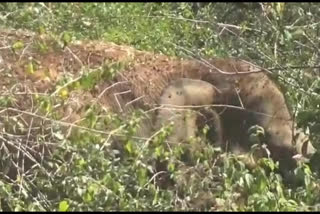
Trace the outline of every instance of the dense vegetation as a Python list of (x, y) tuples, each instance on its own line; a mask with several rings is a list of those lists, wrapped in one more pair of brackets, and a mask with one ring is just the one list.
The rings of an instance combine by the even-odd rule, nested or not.
[[(115, 115), (99, 115), (99, 106), (92, 105), (87, 111), (80, 126), (89, 128), (76, 130), (74, 134), (68, 137), (55, 132), (61, 143), (56, 149), (53, 156), (40, 167), (34, 169), (29, 176), (18, 176), (13, 182), (9, 182), (3, 174), (0, 175), (0, 210), (47, 211), (170, 210), (194, 210), (271, 211), (320, 210), (320, 188), (318, 172), (305, 164), (300, 164), (294, 173), (303, 181), (296, 185), (289, 185), (276, 172), (277, 164), (270, 159), (261, 159), (258, 167), (252, 170), (247, 169), (237, 155), (224, 154), (217, 148), (208, 143), (202, 151), (193, 155), (191, 163), (186, 165), (181, 160), (182, 147), (167, 151), (162, 143), (170, 129), (164, 129), (152, 145), (143, 140), (134, 138), (138, 116), (133, 114), (132, 120), (123, 121)], [(58, 36), (65, 44), (82, 39), (103, 40), (132, 46), (140, 50), (159, 52), (164, 54), (188, 58), (207, 57), (238, 57), (255, 63), (272, 71), (285, 93), (299, 126), (310, 133), (314, 146), (319, 148), (320, 130), (320, 56), (319, 51), (320, 39), (320, 9), (318, 3), (0, 3), (0, 28), (23, 29)], [(91, 130), (102, 129), (110, 123), (125, 127), (123, 151), (105, 145), (110, 137)], [(155, 183), (157, 174), (150, 176), (154, 171), (154, 162), (157, 158), (168, 161), (168, 170), (173, 181), (178, 181), (179, 185), (162, 188)], [(0, 91), (0, 114), (10, 103), (10, 99)], [(1, 149), (1, 169), (6, 168), (8, 157)], [(53, 117), (52, 107), (43, 101), (35, 104), (45, 108)], [(84, 88), (91, 84), (89, 76), (89, 81), (80, 81)], [(0, 120), (1, 136), (6, 134), (7, 129), (3, 128)], [(16, 42), (13, 49), (22, 44)], [(56, 130), (62, 129), (57, 122)], [(38, 141), (45, 142), (44, 138)]]

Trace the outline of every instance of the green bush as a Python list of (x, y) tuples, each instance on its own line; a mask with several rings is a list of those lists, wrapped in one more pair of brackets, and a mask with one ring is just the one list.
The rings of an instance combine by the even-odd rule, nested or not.
[[(170, 150), (164, 142), (171, 129), (167, 127), (153, 139), (152, 144), (144, 139), (134, 138), (140, 116), (138, 111), (125, 121), (112, 114), (107, 114), (98, 106), (93, 105), (87, 108), (81, 126), (86, 129), (75, 127), (68, 138), (60, 133), (65, 127), (61, 124), (53, 124), (55, 137), (61, 142), (54, 151), (53, 158), (46, 160), (44, 164), (32, 170), (31, 176), (18, 176), (14, 182), (8, 182), (5, 176), (0, 177), (0, 210), (25, 211), (62, 211), (157, 210), (161, 211), (174, 210), (195, 210), (274, 211), (319, 210), (320, 187), (318, 175), (310, 170), (309, 166), (302, 164), (294, 171), (295, 175), (303, 181), (301, 185), (290, 187), (276, 171), (278, 165), (270, 159), (262, 159), (254, 170), (248, 170), (238, 155), (222, 154), (219, 149), (209, 144), (204, 149), (191, 154), (187, 163), (182, 160), (189, 149), (182, 146)], [(320, 120), (319, 113), (320, 98), (319, 57), (318, 53), (320, 9), (316, 3), (107, 3), (0, 3), (0, 28), (26, 29), (37, 32), (57, 35), (65, 45), (76, 39), (104, 40), (132, 46), (138, 49), (189, 58), (206, 57), (240, 57), (269, 69), (273, 72), (275, 78), (285, 90), (288, 101), (294, 112), (299, 126), (303, 128), (309, 127), (315, 147), (319, 147)], [(108, 69), (102, 69), (83, 77), (67, 87), (68, 91), (89, 90), (104, 77), (112, 77), (113, 73)], [(53, 118), (57, 117), (52, 107), (63, 100), (56, 100), (45, 96), (39, 98), (37, 104)], [(117, 141), (105, 133), (96, 132), (93, 130), (110, 130), (110, 124), (115, 127), (123, 127), (115, 134), (124, 143), (120, 145), (112, 143)], [(0, 110), (9, 106), (16, 101), (14, 97), (0, 95)], [(155, 165), (160, 162), (166, 162), (164, 171), (156, 171)], [(161, 188), (157, 183), (158, 178), (164, 178), (166, 188)], [(15, 130), (17, 123), (7, 120), (6, 125)], [(13, 50), (23, 47), (24, 43), (15, 43)], [(40, 51), (47, 51), (45, 44), (38, 44)], [(6, 164), (7, 157), (1, 155), (1, 165)], [(37, 141), (44, 144), (46, 140), (44, 136)], [(56, 86), (62, 86), (70, 80), (67, 79)]]

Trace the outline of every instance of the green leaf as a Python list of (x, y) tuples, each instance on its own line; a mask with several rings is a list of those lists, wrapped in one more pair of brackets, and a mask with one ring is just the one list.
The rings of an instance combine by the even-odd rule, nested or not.
[(133, 153), (133, 145), (131, 141), (128, 141), (128, 142), (125, 147), (129, 154), (130, 152), (130, 154)]
[(19, 41), (15, 42), (12, 46), (12, 48), (16, 51), (20, 49), (24, 48), (24, 43), (22, 41)]
[(260, 179), (259, 188), (259, 192), (262, 193), (265, 191), (266, 191), (266, 189), (268, 185), (267, 184), (267, 180), (265, 178), (261, 176)]
[(172, 172), (175, 170), (175, 164), (173, 163), (169, 163), (168, 165), (168, 169), (171, 173)]
[(145, 184), (147, 181), (147, 170), (144, 168), (139, 168), (137, 172), (138, 176), (139, 184), (141, 186), (145, 185)]
[(245, 180), (248, 187), (249, 188), (250, 188), (253, 182), (253, 178), (251, 174), (245, 174)]
[(86, 202), (91, 202), (93, 198), (92, 197), (91, 193), (89, 192), (87, 192), (84, 196), (83, 200)]
[(61, 201), (59, 204), (59, 210), (60, 212), (64, 212), (68, 210), (69, 206), (68, 202), (64, 200), (65, 201)]
[(72, 38), (70, 33), (66, 32), (64, 32), (62, 38), (64, 45), (65, 46), (66, 46), (71, 42)]
[(34, 72), (34, 67), (32, 61), (28, 61), (30, 62), (27, 64), (26, 72), (30, 74), (33, 74)]

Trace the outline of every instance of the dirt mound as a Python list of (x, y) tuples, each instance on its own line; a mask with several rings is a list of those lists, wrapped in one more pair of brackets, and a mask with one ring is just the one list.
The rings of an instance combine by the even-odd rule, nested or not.
[[(59, 133), (58, 124), (68, 127), (75, 125), (82, 117), (84, 107), (92, 102), (103, 90), (98, 84), (104, 85), (103, 78), (112, 76), (112, 68), (107, 67), (121, 61), (130, 61), (135, 55), (145, 57), (144, 53), (125, 46), (119, 46), (113, 43), (104, 43), (100, 41), (87, 41), (75, 42), (66, 46), (61, 39), (52, 35), (40, 35), (30, 32), (19, 30), (1, 30), (0, 35), (0, 113), (1, 142), (2, 146), (1, 153), (8, 154), (18, 154), (15, 158), (11, 157), (10, 161), (19, 168), (22, 156), (27, 157), (26, 162), (29, 162), (29, 166), (39, 162), (49, 151), (50, 145), (54, 145), (61, 140), (56, 137), (54, 133)], [(3, 166), (4, 173), (13, 167)]]

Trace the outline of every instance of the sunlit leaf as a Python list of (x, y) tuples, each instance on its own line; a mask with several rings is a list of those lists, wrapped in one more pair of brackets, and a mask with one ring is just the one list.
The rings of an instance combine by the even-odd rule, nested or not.
[(59, 210), (60, 212), (64, 212), (68, 210), (69, 209), (69, 205), (67, 201), (63, 200), (65, 201), (61, 201), (59, 204)]

